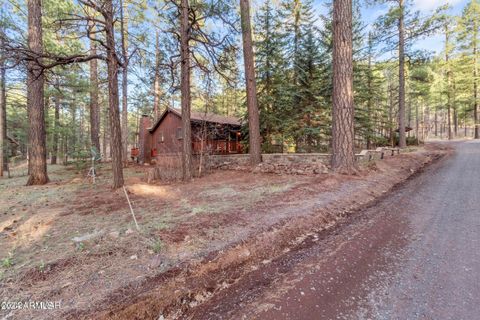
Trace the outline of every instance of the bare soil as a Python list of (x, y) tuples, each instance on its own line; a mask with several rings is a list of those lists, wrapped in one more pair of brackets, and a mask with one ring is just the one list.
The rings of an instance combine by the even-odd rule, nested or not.
[(217, 171), (189, 183), (149, 184), (143, 182), (144, 167), (132, 166), (126, 170), (128, 192), (140, 226), (140, 232), (135, 229), (123, 191), (111, 191), (108, 163), (101, 167), (98, 181), (94, 186), (85, 180), (86, 171), (77, 172), (73, 167), (51, 166), (50, 171), (51, 184), (39, 187), (25, 187), (26, 177), (0, 180), (0, 249), (1, 268), (0, 301), (61, 301), (61, 309), (49, 311), (19, 310), (12, 312), (0, 310), (0, 316), (6, 319), (45, 319), (49, 318), (86, 319), (151, 319), (180, 317), (194, 307), (207, 301), (262, 265), (268, 264), (276, 257), (303, 245), (305, 239), (313, 233), (331, 228), (348, 219), (351, 214), (369, 205), (432, 161), (450, 152), (447, 146), (435, 145), (366, 165), (354, 176), (326, 174), (313, 176), (272, 175), (230, 171)]

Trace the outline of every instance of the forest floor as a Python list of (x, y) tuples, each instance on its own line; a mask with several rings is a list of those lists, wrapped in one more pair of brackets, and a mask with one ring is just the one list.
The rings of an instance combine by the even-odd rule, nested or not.
[(73, 166), (49, 166), (50, 184), (43, 186), (25, 187), (26, 177), (0, 179), (0, 301), (5, 302), (46, 301), (59, 302), (61, 308), (52, 310), (0, 310), (0, 319), (96, 318), (137, 319), (158, 319), (160, 315), (170, 318), (177, 317), (234, 283), (244, 275), (297, 246), (311, 233), (331, 228), (358, 210), (371, 204), (434, 160), (451, 152), (447, 145), (435, 144), (364, 165), (356, 176), (326, 174), (315, 176), (274, 175), (229, 171), (216, 171), (189, 183), (148, 184), (143, 181), (145, 167), (131, 166), (125, 170), (127, 188), (140, 228), (136, 229), (123, 190), (111, 191), (111, 176), (108, 164), (100, 165), (97, 183), (93, 185), (85, 177), (87, 172)]

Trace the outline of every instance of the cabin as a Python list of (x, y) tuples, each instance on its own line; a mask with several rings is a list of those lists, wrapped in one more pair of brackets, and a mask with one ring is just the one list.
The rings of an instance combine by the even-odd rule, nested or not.
[[(242, 153), (242, 147), (240, 143), (241, 137), (241, 124), (238, 118), (227, 116), (223, 116), (211, 113), (191, 112), (191, 122), (192, 150), (194, 155), (202, 153), (215, 154), (231, 154)], [(150, 163), (153, 158), (169, 155), (176, 155), (182, 153), (183, 143), (183, 139), (181, 111), (174, 108), (167, 108), (153, 124), (148, 116), (143, 115), (140, 124), (139, 148), (132, 150), (132, 155), (137, 154), (139, 163)]]

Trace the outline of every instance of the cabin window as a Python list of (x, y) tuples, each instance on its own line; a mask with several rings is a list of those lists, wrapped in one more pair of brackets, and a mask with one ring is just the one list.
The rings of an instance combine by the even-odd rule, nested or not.
[(183, 139), (183, 134), (181, 126), (180, 128), (179, 126), (176, 130), (176, 138), (180, 140)]
[(159, 142), (162, 143), (164, 142), (164, 136), (163, 131), (160, 131), (159, 136)]

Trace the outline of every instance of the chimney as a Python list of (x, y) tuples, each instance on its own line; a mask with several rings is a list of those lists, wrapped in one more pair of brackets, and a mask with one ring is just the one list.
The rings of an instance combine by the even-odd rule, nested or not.
[(139, 157), (138, 159), (140, 164), (150, 163), (151, 157), (151, 138), (152, 140), (151, 134), (148, 129), (151, 128), (152, 124), (150, 117), (147, 115), (142, 115), (140, 122), (139, 131)]

